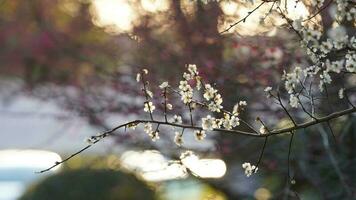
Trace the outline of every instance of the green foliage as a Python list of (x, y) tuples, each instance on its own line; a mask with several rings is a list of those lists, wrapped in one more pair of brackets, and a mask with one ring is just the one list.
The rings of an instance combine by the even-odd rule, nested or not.
[(98, 170), (88, 169), (82, 169), (78, 170), (65, 171), (49, 177), (30, 188), (19, 200), (89, 200), (139, 200), (143, 199), (147, 200), (151, 200), (155, 199), (155, 193), (149, 187), (132, 175), (116, 171), (102, 169)]

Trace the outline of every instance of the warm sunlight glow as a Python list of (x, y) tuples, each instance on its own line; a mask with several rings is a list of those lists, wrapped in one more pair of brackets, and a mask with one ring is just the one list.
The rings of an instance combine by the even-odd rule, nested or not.
[(144, 9), (150, 12), (164, 11), (169, 9), (169, 4), (167, 0), (141, 0), (141, 4)]
[[(131, 6), (129, 0), (93, 0), (94, 9), (94, 23), (98, 25), (107, 27), (108, 31), (115, 32), (131, 31), (132, 23), (137, 17), (134, 10)], [(249, 16), (245, 23), (242, 23), (234, 28), (239, 34), (246, 35), (254, 35), (268, 30), (260, 27), (260, 18), (266, 14), (270, 9), (272, 3), (267, 3), (264, 5), (250, 16)], [(224, 13), (231, 16), (230, 20), (223, 23), (221, 29), (228, 27), (232, 23), (243, 17), (260, 3), (260, 1), (256, 1), (254, 5), (250, 4), (246, 4), (247, 7), (237, 4), (239, 3), (228, 1), (221, 1), (221, 7)], [(169, 4), (167, 0), (139, 0), (143, 9), (149, 12), (169, 11)], [(288, 17), (292, 19), (304, 18), (308, 15), (308, 11), (301, 1), (293, 2), (287, 2)], [(284, 23), (284, 20), (271, 14), (266, 21), (271, 21), (268, 23), (273, 23), (277, 25)], [(284, 1), (281, 1), (282, 8), (285, 9)]]
[(132, 9), (127, 0), (93, 0), (94, 10), (94, 17), (95, 15), (94, 23), (98, 25), (99, 26), (110, 26), (111, 28), (110, 32), (111, 31), (117, 32), (124, 31), (129, 31), (132, 27), (132, 21), (135, 20), (135, 15)]
[(145, 151), (141, 152), (133, 151), (126, 151), (121, 157), (122, 164), (125, 168), (139, 173), (145, 180), (150, 181), (160, 181), (174, 179), (183, 178), (187, 176), (186, 172), (184, 170), (180, 165), (176, 164), (168, 164), (168, 161), (164, 158), (162, 154), (157, 151)]
[(226, 171), (226, 166), (225, 162), (219, 159), (199, 159), (197, 156), (193, 155), (187, 157), (182, 160), (183, 164), (187, 167), (195, 174), (200, 177), (205, 178), (220, 178), (225, 175)]
[[(241, 23), (234, 28), (235, 31), (242, 35), (255, 35), (262, 32), (270, 31), (269, 29), (261, 27), (260, 21), (262, 16), (263, 18), (269, 11), (271, 7), (272, 3), (266, 3), (250, 15), (245, 22), (246, 23)], [(253, 5), (249, 3), (245, 6), (239, 5), (233, 2), (226, 2), (222, 3), (222, 8), (225, 14), (231, 16), (229, 21), (224, 21), (223, 25), (222, 25), (221, 29), (225, 29), (231, 24), (246, 16), (248, 13), (261, 3), (261, 1), (255, 1), (257, 2)], [(301, 1), (293, 2), (288, 1), (286, 5), (287, 5), (288, 14), (286, 15), (292, 20), (301, 18), (305, 19), (309, 13), (306, 7)], [(279, 16), (271, 14), (265, 20), (266, 24), (282, 25), (286, 21)], [(281, 1), (281, 8), (285, 9), (284, 1)]]
[[(53, 165), (56, 161), (60, 161), (62, 160), (60, 156), (56, 153), (47, 151), (35, 150), (17, 150), (13, 149), (15, 150), (1, 150), (0, 153), (0, 169), (3, 168), (34, 168), (39, 169), (46, 168), (49, 166)], [(58, 167), (51, 169), (53, 170), (57, 170), (59, 166)]]
[(226, 172), (226, 166), (225, 162), (219, 159), (200, 159), (196, 156), (191, 156), (187, 157), (182, 160), (184, 166), (180, 164), (176, 163), (171, 163), (161, 154), (157, 151), (146, 151), (142, 152), (130, 151), (126, 151), (121, 157), (122, 165), (126, 168), (132, 171), (138, 172), (145, 180), (150, 181), (161, 181), (166, 180), (183, 178), (187, 177), (185, 167), (188, 167), (191, 172), (198, 176), (202, 178), (219, 178), (223, 176)]
[(236, 13), (238, 9), (238, 4), (236, 2), (232, 2), (228, 1), (227, 2), (223, 1), (221, 4), (221, 7), (224, 13), (228, 15), (232, 15), (236, 14)]

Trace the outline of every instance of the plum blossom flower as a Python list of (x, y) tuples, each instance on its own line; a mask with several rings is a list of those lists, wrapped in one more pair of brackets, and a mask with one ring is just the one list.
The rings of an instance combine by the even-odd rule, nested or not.
[(290, 103), (291, 107), (296, 108), (298, 107), (299, 100), (298, 99), (295, 95), (291, 94), (290, 96), (290, 100), (289, 105)]
[(260, 134), (266, 134), (268, 132), (267, 128), (263, 125), (262, 124), (259, 130)]
[(249, 177), (253, 174), (251, 173), (256, 173), (258, 169), (255, 165), (251, 165), (250, 163), (246, 162), (242, 164), (242, 168), (245, 169), (245, 174), (248, 178)]
[(136, 77), (136, 81), (139, 82), (140, 82), (141, 78), (141, 74), (139, 73), (137, 73)]
[(343, 99), (344, 98), (344, 94), (345, 88), (341, 88), (338, 92), (338, 95), (340, 99)]
[(152, 102), (145, 102), (144, 107), (144, 111), (147, 112), (151, 112), (152, 113), (155, 109), (155, 107)]
[(162, 89), (169, 87), (169, 86), (168, 82), (164, 82), (158, 87)]
[(210, 100), (210, 99), (214, 98), (215, 94), (216, 94), (217, 90), (213, 88), (210, 84), (205, 84), (205, 91), (204, 95), (203, 95), (206, 100)]
[(150, 123), (145, 123), (144, 128), (144, 132), (147, 132), (145, 133), (150, 134), (151, 133), (153, 129), (152, 128), (152, 124)]
[(206, 118), (202, 118), (202, 128), (205, 130), (214, 130), (212, 129), (217, 128), (216, 119), (212, 117), (209, 115), (208, 114)]
[(201, 141), (199, 140), (203, 140), (206, 136), (206, 134), (204, 130), (198, 130), (194, 131), (194, 133), (196, 140)]
[(193, 75), (198, 75), (198, 73), (197, 68), (195, 64), (189, 64), (188, 67), (188, 71)]
[(158, 130), (156, 131), (151, 131), (153, 132), (149, 133), (149, 137), (150, 136), (152, 141), (154, 142), (158, 140), (159, 139), (160, 139), (159, 135), (159, 131)]
[(171, 123), (180, 124), (182, 123), (182, 117), (178, 115), (174, 115), (172, 119), (170, 121)]

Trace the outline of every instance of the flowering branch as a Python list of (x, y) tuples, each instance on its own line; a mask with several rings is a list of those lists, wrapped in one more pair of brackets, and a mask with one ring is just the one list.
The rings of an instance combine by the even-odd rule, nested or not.
[[(196, 140), (200, 141), (204, 139), (209, 132), (219, 132), (225, 134), (237, 134), (252, 137), (264, 138), (264, 142), (256, 164), (244, 163), (243, 167), (247, 176), (257, 172), (270, 136), (289, 133), (291, 135), (288, 152), (288, 185), (291, 180), (290, 171), (290, 159), (293, 137), (297, 130), (306, 128), (319, 124), (326, 123), (334, 137), (330, 121), (344, 115), (355, 113), (356, 108), (352, 102), (352, 95), (344, 84), (345, 76), (354, 76), (356, 72), (355, 61), (356, 37), (349, 38), (345, 36), (336, 39), (328, 38), (324, 41), (320, 40), (323, 34), (319, 31), (302, 26), (302, 20), (291, 21), (277, 4), (276, 10), (300, 39), (302, 47), (306, 49), (311, 65), (307, 67), (295, 66), (290, 73), (284, 72), (282, 78), (283, 88), (279, 86), (277, 90), (267, 87), (264, 91), (280, 106), (282, 111), (286, 114), (293, 125), (289, 127), (274, 129), (270, 127), (257, 116), (257, 120), (261, 125), (259, 131), (251, 124), (239, 117), (247, 105), (247, 101), (238, 101), (231, 111), (223, 107), (223, 98), (214, 84), (206, 83), (200, 75), (195, 64), (186, 65), (187, 71), (183, 73), (182, 79), (176, 89), (167, 82), (163, 82), (159, 87), (162, 91), (163, 101), (163, 114), (164, 120), (159, 120), (154, 115), (156, 108), (153, 102), (154, 94), (149, 89), (145, 77), (149, 71), (145, 69), (136, 75), (137, 82), (141, 82), (143, 86), (142, 90), (145, 97), (143, 110), (149, 113), (150, 119), (135, 120), (119, 125), (112, 129), (88, 138), (88, 145), (60, 162), (56, 162), (50, 167), (38, 173), (43, 173), (67, 161), (90, 147), (102, 139), (115, 134), (121, 128), (134, 128), (139, 125), (144, 125), (144, 132), (154, 141), (159, 140), (159, 129), (165, 126), (181, 129), (181, 131), (175, 131), (174, 142), (179, 146), (183, 146), (183, 135), (186, 130), (192, 130), (195, 135)], [(326, 100), (331, 105), (327, 108), (332, 109), (331, 103), (329, 102), (330, 96), (327, 85), (330, 85), (334, 78), (338, 74), (342, 76), (342, 88), (337, 91), (339, 99), (346, 98), (349, 105), (345, 108), (335, 111), (318, 113), (316, 101)], [(179, 114), (169, 115), (168, 110), (173, 110), (173, 105), (168, 102), (168, 93), (175, 94), (185, 106), (189, 108), (189, 117), (190, 123), (184, 124), (182, 118)], [(263, 1), (242, 19), (233, 24), (221, 33), (226, 32), (238, 24), (245, 21), (249, 16), (267, 2), (273, 2), (270, 12), (274, 9), (276, 1)], [(292, 112), (303, 113), (312, 118), (301, 123)], [(341, 60), (332, 59), (334, 52), (344, 53)], [(239, 129), (240, 123), (246, 124), (248, 130)], [(314, 82), (319, 81), (318, 90), (315, 90)], [(288, 104), (284, 103), (285, 97), (289, 100)], [(203, 114), (205, 117), (197, 118)]]

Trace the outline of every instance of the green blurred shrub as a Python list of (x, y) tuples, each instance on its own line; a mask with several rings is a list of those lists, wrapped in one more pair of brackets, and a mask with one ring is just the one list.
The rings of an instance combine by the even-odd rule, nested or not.
[(149, 188), (146, 184), (137, 179), (135, 176), (121, 172), (104, 169), (97, 170), (91, 169), (81, 169), (77, 170), (65, 171), (54, 175), (47, 178), (37, 184), (31, 186), (28, 190), (19, 200), (137, 200), (141, 200), (143, 199), (148, 200), (155, 199), (155, 194), (153, 190)]

